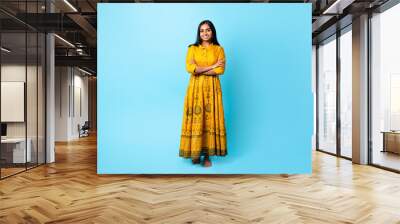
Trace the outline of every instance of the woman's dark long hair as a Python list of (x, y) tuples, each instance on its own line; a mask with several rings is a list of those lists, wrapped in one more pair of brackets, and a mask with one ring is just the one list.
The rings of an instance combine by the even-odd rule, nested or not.
[(217, 39), (217, 35), (215, 27), (211, 21), (209, 20), (205, 20), (201, 22), (200, 22), (199, 26), (198, 24), (197, 35), (196, 42), (193, 44), (189, 45), (189, 47), (193, 45), (197, 46), (201, 45), (202, 41), (200, 35), (200, 27), (205, 24), (207, 24), (210, 28), (212, 32), (212, 38), (210, 40), (211, 43), (215, 45), (220, 45)]

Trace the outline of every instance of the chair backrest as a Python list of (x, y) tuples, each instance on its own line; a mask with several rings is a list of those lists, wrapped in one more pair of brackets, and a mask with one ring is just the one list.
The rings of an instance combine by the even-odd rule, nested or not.
[(84, 126), (83, 124), (82, 128), (89, 128), (89, 121), (85, 121)]

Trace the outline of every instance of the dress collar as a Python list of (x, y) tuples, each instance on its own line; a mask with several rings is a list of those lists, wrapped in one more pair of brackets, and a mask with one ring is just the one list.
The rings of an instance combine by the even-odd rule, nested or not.
[(200, 44), (199, 45), (200, 48), (207, 48), (214, 45), (213, 43), (210, 43), (207, 47), (203, 46)]

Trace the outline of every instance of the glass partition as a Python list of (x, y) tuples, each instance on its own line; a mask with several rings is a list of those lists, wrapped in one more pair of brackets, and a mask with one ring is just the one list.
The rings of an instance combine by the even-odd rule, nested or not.
[(26, 12), (31, 13), (41, 13), (45, 12), (44, 5), (46, 1), (0, 1), (0, 7), (14, 10), (14, 14), (6, 14), (0, 11), (0, 45), (1, 49), (0, 66), (0, 90), (1, 94), (0, 101), (1, 140), (0, 149), (0, 177), (1, 179), (39, 165), (45, 163), (45, 61), (46, 57), (45, 46), (46, 43), (45, 34), (30, 25), (23, 22), (17, 18), (25, 15)]
[(319, 45), (317, 55), (318, 53), (318, 120), (319, 118), (318, 127), (318, 149), (327, 152), (336, 154), (336, 84), (336, 37), (335, 35)]
[(26, 78), (27, 70), (26, 61), (27, 57), (26, 46), (26, 32), (4, 33), (1, 34), (1, 87), (1, 107), (0, 105), (2, 133), (0, 150), (1, 154), (2, 167), (1, 174), (3, 178), (22, 171), (26, 169), (26, 162), (31, 162), (31, 152), (26, 144), (26, 100)]
[(342, 31), (340, 38), (340, 123), (340, 151), (341, 155), (348, 158), (352, 158), (352, 36), (351, 25)]
[(371, 127), (372, 147), (371, 162), (376, 165), (400, 171), (400, 65), (399, 61), (400, 43), (400, 34), (398, 31), (398, 21), (400, 21), (400, 6), (399, 4), (382, 13), (373, 15), (371, 19), (372, 49), (371, 96), (371, 119), (372, 123)]

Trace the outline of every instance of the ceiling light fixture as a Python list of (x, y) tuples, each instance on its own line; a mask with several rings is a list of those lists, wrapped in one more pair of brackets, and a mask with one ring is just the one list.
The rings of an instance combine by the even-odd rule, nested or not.
[(69, 0), (64, 0), (64, 1), (73, 11), (78, 12), (78, 10), (69, 2), (67, 1)]
[(331, 12), (334, 8), (335, 10), (337, 6), (340, 1), (341, 0), (337, 0), (325, 10), (324, 11), (322, 14), (326, 14), (331, 13)]
[(325, 10), (324, 11), (322, 14), (342, 14), (344, 9), (354, 2), (356, 0), (337, 0)]
[(89, 72), (78, 67), (78, 71), (79, 70), (84, 73), (90, 75), (91, 76), (93, 75)]
[(56, 37), (68, 45), (74, 48), (75, 48), (75, 45), (74, 45), (65, 39), (60, 36), (56, 34), (54, 34), (55, 36)]
[(7, 53), (10, 53), (12, 51), (6, 48), (2, 47), (1, 46), (1, 51), (3, 51)]

